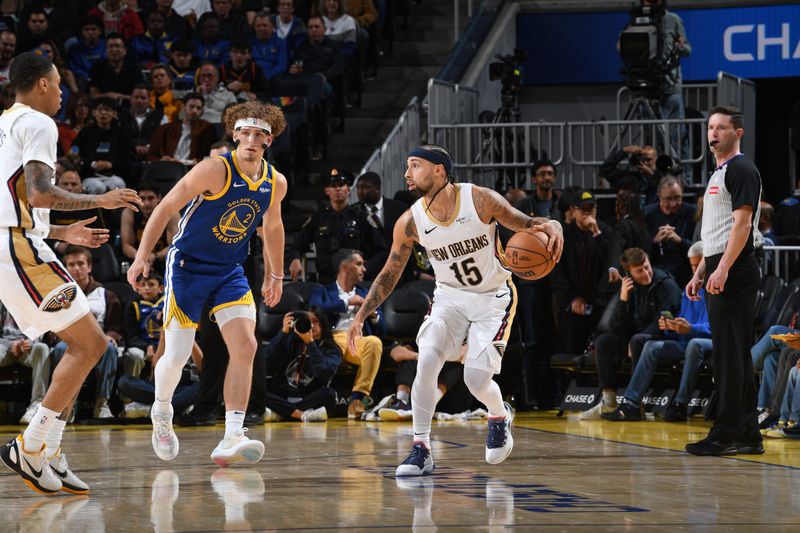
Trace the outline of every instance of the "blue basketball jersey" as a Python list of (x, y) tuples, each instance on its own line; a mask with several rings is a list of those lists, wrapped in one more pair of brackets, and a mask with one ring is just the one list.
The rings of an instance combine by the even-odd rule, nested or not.
[(274, 175), (273, 167), (263, 160), (263, 173), (257, 181), (253, 182), (239, 168), (235, 151), (218, 156), (225, 164), (227, 172), (226, 182), (222, 190), (214, 195), (202, 194), (198, 196), (189, 204), (180, 220), (178, 232), (173, 240), (173, 246), (184, 255), (200, 261), (215, 264), (242, 264), (246, 258), (249, 250), (249, 240), (260, 225), (263, 216), (270, 207), (273, 199)]

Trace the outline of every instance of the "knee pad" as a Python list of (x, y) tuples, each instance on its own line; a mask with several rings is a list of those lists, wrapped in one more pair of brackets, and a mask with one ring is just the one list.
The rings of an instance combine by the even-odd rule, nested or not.
[(251, 303), (248, 305), (235, 305), (219, 309), (214, 313), (214, 317), (220, 329), (227, 323), (236, 318), (246, 318), (256, 322), (256, 312), (255, 305)]
[(464, 382), (470, 391), (480, 391), (485, 387), (492, 378), (493, 374), (489, 371), (473, 368), (469, 368), (465, 367), (464, 372)]

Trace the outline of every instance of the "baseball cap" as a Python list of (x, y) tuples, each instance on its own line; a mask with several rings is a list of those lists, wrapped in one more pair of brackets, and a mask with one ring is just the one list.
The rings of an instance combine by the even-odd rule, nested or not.
[(589, 190), (585, 189), (580, 189), (582, 190), (577, 191), (572, 198), (572, 206), (574, 207), (595, 206), (597, 202), (593, 194)]

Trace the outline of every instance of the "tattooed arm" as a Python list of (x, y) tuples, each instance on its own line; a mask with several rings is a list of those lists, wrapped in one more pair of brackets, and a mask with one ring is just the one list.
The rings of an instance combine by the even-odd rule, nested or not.
[(52, 184), (53, 168), (39, 161), (33, 160), (24, 165), (24, 169), (27, 195), (30, 206), (38, 208), (47, 208), (64, 211), (75, 211), (96, 208), (114, 209), (120, 207), (124, 207), (138, 211), (138, 206), (142, 205), (137, 193), (130, 189), (117, 189), (101, 195), (93, 195), (78, 193), (72, 193)]
[(543, 232), (549, 237), (548, 249), (557, 263), (560, 259), (563, 247), (563, 230), (561, 224), (557, 221), (542, 217), (532, 218), (513, 207), (500, 194), (493, 190), (473, 185), (473, 201), (477, 212), (482, 222), (488, 223), (495, 220), (503, 226), (515, 232), (523, 231), (532, 232)]
[(365, 318), (371, 316), (392, 291), (403, 273), (408, 259), (412, 252), (414, 243), (419, 241), (417, 231), (410, 208), (397, 220), (393, 232), (393, 241), (389, 256), (383, 268), (372, 284), (364, 302), (359, 309), (348, 331), (348, 346), (353, 354), (356, 349), (356, 342), (362, 335), (362, 329)]

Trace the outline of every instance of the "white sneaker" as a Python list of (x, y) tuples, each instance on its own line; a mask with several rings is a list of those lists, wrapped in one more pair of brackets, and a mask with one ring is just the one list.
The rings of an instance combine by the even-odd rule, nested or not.
[(617, 405), (609, 406), (605, 403), (605, 399), (601, 397), (601, 400), (593, 407), (580, 413), (580, 420), (601, 420), (601, 413), (609, 413), (614, 411), (617, 409)]
[(59, 447), (55, 454), (48, 458), (49, 464), (54, 473), (59, 477), (62, 483), (62, 490), (74, 494), (89, 494), (89, 486), (72, 472), (69, 467), (65, 453), (64, 455)]
[(124, 412), (125, 414), (125, 418), (129, 419), (146, 418), (150, 411), (152, 405), (136, 402), (131, 402), (127, 404), (126, 403)]
[(270, 409), (269, 408), (265, 408), (264, 417), (264, 422), (280, 422), (282, 417)]
[(151, 419), (153, 423), (152, 442), (153, 448), (157, 456), (164, 461), (168, 461), (173, 459), (178, 455), (179, 449), (179, 442), (172, 426), (173, 413), (173, 409), (170, 403), (168, 414), (158, 414), (151, 410)]
[(301, 418), (302, 422), (322, 422), (327, 421), (328, 417), (326, 409), (323, 405), (322, 407), (316, 409), (308, 410), (304, 411)]
[(238, 463), (250, 464), (258, 462), (262, 457), (266, 448), (263, 443), (257, 440), (250, 439), (245, 436), (246, 427), (241, 432), (225, 437), (211, 453), (211, 458), (214, 463), (221, 467), (227, 467), (233, 464)]
[(502, 419), (488, 418), (488, 432), (485, 453), (485, 459), (488, 464), (498, 464), (504, 461), (510, 454), (513, 448), (513, 439), (511, 431), (514, 415), (510, 404), (504, 402), (506, 416)]
[(27, 452), (24, 448), (23, 436), (20, 434), (0, 448), (0, 459), (3, 463), (22, 477), (24, 482), (33, 490), (42, 494), (53, 494), (59, 492), (62, 487), (62, 483), (52, 470), (47, 460), (45, 447), (36, 452)]
[(32, 402), (28, 407), (18, 423), (23, 424), (29, 424), (38, 409), (40, 405), (40, 402)]
[(114, 417), (109, 408), (106, 399), (102, 399), (97, 401), (95, 405), (93, 415), (95, 419), (109, 419)]

